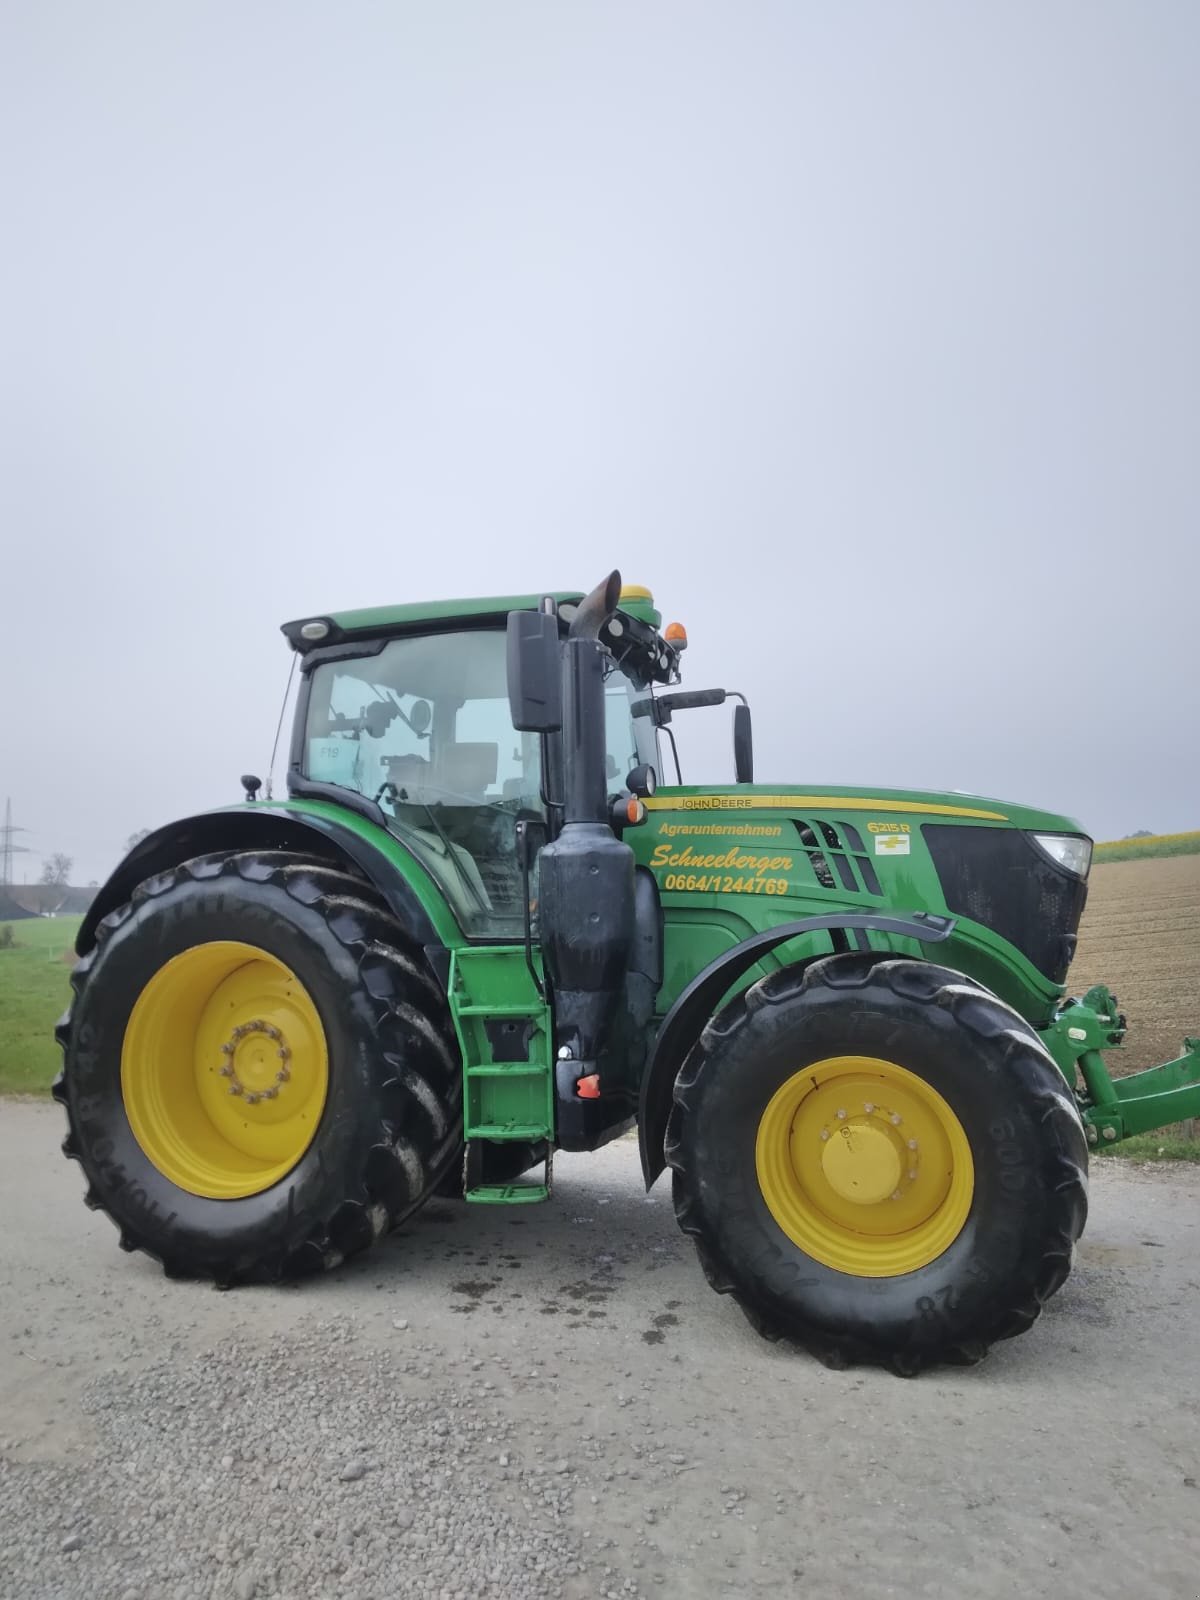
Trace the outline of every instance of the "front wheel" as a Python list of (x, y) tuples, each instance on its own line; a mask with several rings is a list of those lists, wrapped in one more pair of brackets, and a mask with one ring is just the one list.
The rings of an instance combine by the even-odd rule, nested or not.
[(679, 1225), (693, 1236), (710, 1283), (734, 1295), (756, 1327), (769, 1337), (792, 1337), (835, 1366), (856, 1359), (881, 1359), (907, 1375), (936, 1360), (978, 1360), (991, 1342), (1026, 1330), (1065, 1279), (1086, 1217), (1087, 1142), (1062, 1076), (1030, 1027), (1009, 1007), (962, 975), (918, 961), (851, 955), (827, 958), (762, 979), (712, 1020), (678, 1077), (666, 1145)]

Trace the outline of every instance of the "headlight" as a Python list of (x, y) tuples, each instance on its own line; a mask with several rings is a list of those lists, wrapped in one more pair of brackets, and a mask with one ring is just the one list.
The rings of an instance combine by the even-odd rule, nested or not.
[(1090, 867), (1093, 846), (1090, 838), (1076, 835), (1032, 834), (1034, 841), (1051, 859), (1066, 870), (1081, 878), (1086, 878)]

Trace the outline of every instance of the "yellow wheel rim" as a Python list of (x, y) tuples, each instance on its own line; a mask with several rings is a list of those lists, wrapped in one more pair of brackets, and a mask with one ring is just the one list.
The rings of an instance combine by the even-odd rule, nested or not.
[(200, 944), (171, 959), (151, 977), (133, 1007), (122, 1046), (121, 1079), (124, 1107), (138, 1144), (157, 1170), (181, 1189), (204, 1198), (233, 1199), (259, 1193), (281, 1180), (300, 1160), (315, 1134), (326, 1100), (329, 1078), (326, 1039), (317, 1010), (306, 989), (281, 961), (260, 948), (233, 940)]
[(974, 1190), (973, 1160), (966, 1133), (948, 1102), (920, 1077), (897, 1064), (876, 1058), (845, 1056), (824, 1059), (794, 1074), (776, 1091), (762, 1115), (755, 1144), (758, 1186), (774, 1219), (792, 1242), (813, 1259), (848, 1275), (873, 1278), (895, 1277), (930, 1264), (954, 1242), (968, 1217)]

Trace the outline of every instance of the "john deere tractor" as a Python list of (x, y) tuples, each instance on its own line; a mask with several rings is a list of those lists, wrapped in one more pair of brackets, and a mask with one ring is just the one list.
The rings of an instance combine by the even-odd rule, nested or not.
[[(301, 669), (285, 800), (244, 777), (245, 801), (164, 827), (137, 844), (101, 891), (79, 934), (72, 1006), (57, 1030), (66, 1060), (54, 1091), (68, 1113), (65, 1152), (84, 1168), (88, 1203), (113, 1217), (124, 1248), (146, 1250), (169, 1272), (238, 1285), (330, 1268), (373, 1242), (436, 1193), (504, 1207), (548, 1199), (554, 1151), (591, 1151), (636, 1126), (646, 1185), (671, 1168), (676, 1213), (714, 1289), (732, 1294), (763, 1335), (790, 1338), (832, 1363), (875, 1358), (907, 1374), (936, 1359), (971, 1360), (1030, 1325), (1067, 1276), (1086, 1213), (1088, 1147), (1200, 1113), (1200, 1041), (1169, 1065), (1113, 1081), (1101, 1052), (1120, 1043), (1125, 1023), (1106, 989), (1068, 1000), (1064, 987), (1086, 894), (1091, 842), (1071, 820), (1025, 807), (953, 794), (753, 783), (750, 711), (724, 689), (678, 689), (686, 635), (615, 574), (591, 592), (463, 600), (306, 617), (283, 628)], [(734, 698), (734, 784), (685, 786), (674, 753), (675, 718)]]

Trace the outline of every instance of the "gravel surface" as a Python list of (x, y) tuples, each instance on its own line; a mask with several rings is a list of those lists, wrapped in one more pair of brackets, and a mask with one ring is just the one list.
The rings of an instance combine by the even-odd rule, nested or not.
[(756, 1338), (731, 1303), (712, 1295), (673, 1221), (667, 1188), (642, 1195), (634, 1144), (556, 1162), (555, 1200), (517, 1213), (435, 1201), (371, 1257), (301, 1289), (218, 1291), (166, 1281), (146, 1258), (122, 1255), (110, 1224), (82, 1208), (79, 1172), (59, 1158), (60, 1114), (48, 1106), (0, 1102), (0, 1596), (4, 1600), (324, 1600), (647, 1597), (838, 1596), (1124, 1596), (1194, 1600), (1199, 1589), (1200, 1456), (1194, 1371), (1200, 1332), (1200, 1171), (1104, 1167), (1094, 1177), (1092, 1219), (1074, 1276), (1030, 1335), (999, 1347), (984, 1364), (904, 1381), (868, 1368), (839, 1374)]

